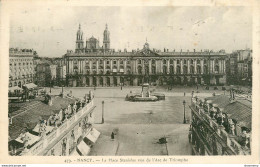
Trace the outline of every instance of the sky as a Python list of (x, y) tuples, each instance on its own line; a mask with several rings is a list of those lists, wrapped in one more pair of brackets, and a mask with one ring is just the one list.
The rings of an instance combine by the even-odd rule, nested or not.
[(152, 48), (163, 50), (165, 48), (176, 51), (199, 50), (207, 49), (217, 51), (223, 48), (227, 52), (231, 52), (239, 49), (252, 48), (252, 16), (250, 7), (165, 7), (161, 6), (149, 7), (133, 7), (129, 6), (119, 7), (58, 7), (38, 6), (34, 7), (20, 8), (11, 12), (10, 19), (10, 47), (28, 48), (36, 50), (39, 56), (46, 57), (60, 57), (65, 54), (68, 50), (75, 50), (76, 33), (80, 23), (83, 33), (84, 43), (89, 37), (93, 36), (100, 40), (100, 46), (102, 46), (104, 28), (107, 23), (110, 34), (111, 48), (123, 50), (125, 47), (129, 52), (133, 49), (142, 48), (147, 39), (151, 49)]

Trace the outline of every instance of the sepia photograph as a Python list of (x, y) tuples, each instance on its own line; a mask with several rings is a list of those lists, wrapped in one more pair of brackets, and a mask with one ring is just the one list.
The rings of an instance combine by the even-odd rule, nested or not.
[[(21, 156), (85, 156), (89, 157), (110, 156), (235, 156), (252, 156), (252, 149), (259, 144), (253, 141), (253, 112), (252, 108), (253, 86), (253, 15), (251, 6), (120, 6), (65, 6), (61, 7), (37, 5), (33, 6), (29, 5), (16, 8), (9, 13), (9, 35), (6, 71), (9, 77), (8, 84), (8, 117), (8, 147), (4, 148), (10, 157)], [(123, 159), (119, 162), (135, 162), (128, 159)]]

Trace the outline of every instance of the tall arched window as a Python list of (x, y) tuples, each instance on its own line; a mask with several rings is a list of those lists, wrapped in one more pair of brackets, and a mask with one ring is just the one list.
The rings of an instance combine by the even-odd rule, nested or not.
[(167, 74), (167, 66), (163, 66), (163, 74)]
[(149, 66), (147, 64), (145, 67), (145, 74), (149, 74)]
[(170, 66), (170, 73), (173, 74), (174, 74), (174, 67), (172, 66)]
[(156, 67), (154, 66), (152, 66), (152, 74), (155, 74), (156, 72)]
[(190, 66), (190, 73), (193, 74), (194, 74), (194, 66)]
[(142, 67), (140, 65), (138, 68), (138, 74), (142, 74)]
[(197, 68), (197, 73), (200, 74), (201, 74), (201, 66), (198, 65)]
[(215, 73), (219, 73), (219, 66), (217, 64), (215, 67)]
[(180, 74), (181, 73), (181, 69), (180, 66), (177, 66), (177, 74)]
[(208, 69), (206, 65), (204, 65), (203, 70), (204, 74), (207, 74), (208, 73)]
[(187, 74), (188, 69), (187, 68), (186, 64), (183, 68), (183, 74)]

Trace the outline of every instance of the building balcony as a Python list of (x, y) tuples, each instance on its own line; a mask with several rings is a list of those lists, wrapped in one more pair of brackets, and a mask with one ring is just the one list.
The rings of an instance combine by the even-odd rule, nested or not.
[[(230, 120), (228, 119), (223, 119), (222, 114), (222, 110), (224, 109), (219, 108), (214, 104), (212, 105), (210, 100), (209, 99), (206, 103), (201, 100), (197, 98), (192, 98), (192, 102), (190, 106), (190, 110), (191, 109), (193, 114), (206, 126), (210, 133), (215, 134), (222, 147), (226, 147), (226, 150), (228, 154), (245, 155), (249, 155), (251, 151), (250, 152), (250, 148), (247, 145), (250, 145), (250, 141), (249, 139), (249, 144), (242, 146), (238, 141), (242, 137), (237, 135), (236, 134), (236, 129), (237, 127), (231, 122), (227, 122), (223, 120)], [(203, 132), (196, 132), (201, 136), (202, 140), (206, 139), (207, 138), (202, 136)], [(200, 130), (200, 128), (193, 124), (194, 129), (198, 129), (196, 131)], [(231, 127), (228, 132), (227, 130), (226, 132), (226, 127)]]

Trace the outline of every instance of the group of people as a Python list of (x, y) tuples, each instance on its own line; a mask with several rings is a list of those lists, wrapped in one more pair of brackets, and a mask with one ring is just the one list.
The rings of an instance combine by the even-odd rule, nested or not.
[(59, 113), (55, 114), (50, 116), (47, 122), (49, 126), (55, 126), (57, 127), (61, 125), (62, 123), (63, 122), (67, 120), (80, 110), (82, 109), (83, 105), (85, 105), (85, 103), (83, 102), (78, 102), (76, 101), (75, 103), (71, 105), (70, 103), (67, 108), (63, 109), (60, 110)]
[[(249, 146), (250, 144), (250, 138), (249, 131), (248, 129), (244, 129), (243, 128), (242, 133), (237, 132), (241, 130), (237, 129), (235, 128), (237, 128), (236, 123), (237, 125), (237, 121), (234, 119), (229, 118), (227, 114), (222, 111), (222, 109), (212, 106), (211, 105), (209, 112), (208, 109), (205, 109), (204, 112), (208, 112), (210, 117), (217, 122), (219, 126), (223, 126), (224, 127), (226, 132), (231, 135), (239, 137), (238, 138), (238, 142), (243, 146)], [(200, 106), (204, 108), (208, 108), (207, 104), (205, 104), (201, 101), (199, 102), (199, 99), (195, 99), (197, 103), (198, 101)], [(200, 110), (201, 112), (201, 109)]]

